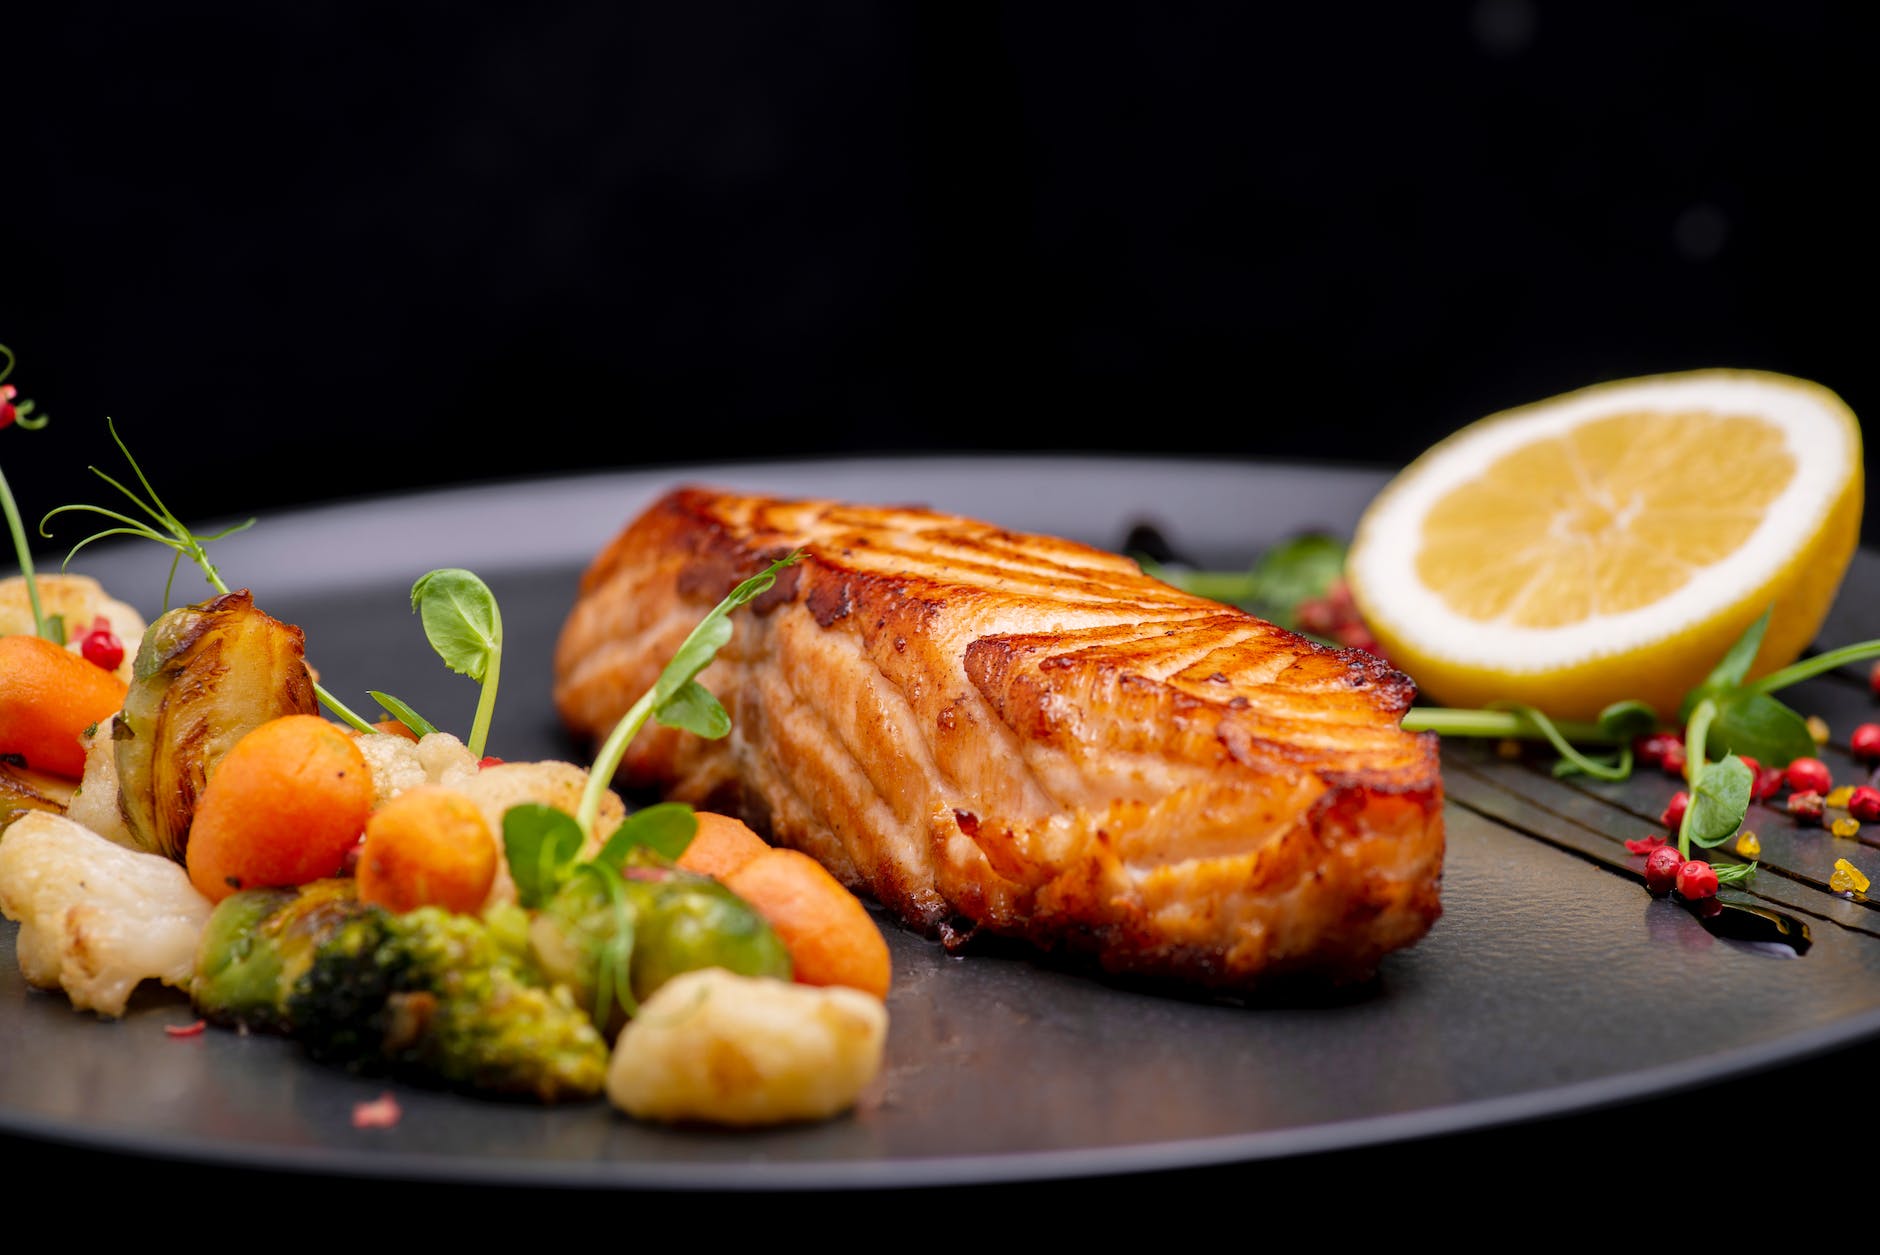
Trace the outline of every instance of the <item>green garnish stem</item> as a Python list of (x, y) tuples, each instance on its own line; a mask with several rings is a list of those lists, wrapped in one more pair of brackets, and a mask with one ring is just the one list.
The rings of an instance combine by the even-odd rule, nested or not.
[(654, 708), (656, 689), (648, 689), (615, 726), (601, 747), (589, 772), (576, 817), (584, 837), (593, 831), (604, 795), (630, 743), (651, 715)]
[[(1705, 698), (1693, 708), (1688, 722), (1685, 741), (1687, 758), (1686, 767), (1687, 782), (1694, 792), (1707, 766), (1705, 755), (1707, 732), (1717, 713), (1717, 707), (1713, 699)], [(1688, 860), (1690, 856), (1690, 827), (1697, 808), (1694, 800), (1687, 806), (1679, 826), (1678, 841), (1680, 857)]]
[(0, 471), (0, 507), (4, 512), (28, 595), (37, 635), (46, 639), (54, 639), (48, 620), (44, 614), (22, 520), (4, 473)]
[(494, 638), (499, 644), (489, 651), (468, 747), (471, 755), (479, 760), (483, 757), (492, 720), (500, 673), (502, 629), (500, 612), (492, 598), (490, 609), (494, 623)]
[(1870, 640), (1832, 650), (1797, 662), (1744, 685), (1747, 690), (1760, 693), (1769, 693), (1846, 665), (1880, 656), (1880, 640)]
[[(1532, 737), (1535, 733), (1535, 723), (1523, 714), (1514, 711), (1428, 707), (1414, 707), (1402, 718), (1401, 727), (1406, 731), (1433, 731), (1446, 736), (1509, 738)], [(1593, 722), (1561, 721), (1554, 726), (1569, 741), (1597, 744), (1618, 744), (1619, 740)]]

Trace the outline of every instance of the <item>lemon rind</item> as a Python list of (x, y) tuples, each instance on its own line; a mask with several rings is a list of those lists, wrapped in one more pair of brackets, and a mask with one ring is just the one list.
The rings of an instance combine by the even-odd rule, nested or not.
[[(1594, 386), (1491, 416), (1462, 429), (1419, 457), (1374, 501), (1357, 528), (1351, 552), (1350, 579), (1362, 613), (1388, 623), (1389, 630), (1424, 655), (1454, 664), (1518, 674), (1546, 672), (1650, 647), (1737, 606), (1746, 597), (1775, 580), (1821, 530), (1861, 465), (1861, 433), (1853, 413), (1833, 391), (1809, 381), (1758, 371), (1707, 370), (1623, 380)], [(1569, 429), (1590, 418), (1633, 409), (1700, 409), (1768, 418), (1782, 430), (1797, 471), (1746, 542), (1720, 564), (1730, 567), (1728, 580), (1697, 576), (1667, 598), (1634, 611), (1594, 617), (1565, 627), (1536, 628), (1465, 618), (1413, 576), (1427, 511), (1444, 495), (1514, 448)]]

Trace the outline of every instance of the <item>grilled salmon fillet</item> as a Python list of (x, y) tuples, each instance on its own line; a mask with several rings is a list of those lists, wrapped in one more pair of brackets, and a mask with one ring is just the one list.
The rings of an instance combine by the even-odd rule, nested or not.
[(735, 636), (699, 680), (725, 703), (734, 728), (722, 741), (649, 725), (629, 748), (620, 779), (699, 806), (737, 814), (776, 843), (799, 848), (915, 926), (953, 941), (980, 929), (1094, 955), (1107, 969), (1235, 990), (1292, 972), (1360, 979), (1388, 952), (1418, 940), (1437, 918), (1444, 841), (1437, 737), (1400, 730), (1413, 682), (1367, 652), (1324, 648), (1248, 614), (1174, 589), (1110, 552), (928, 510), (765, 498), (688, 485), (666, 494), (626, 527), (591, 563), (557, 645), (555, 703), (574, 733), (599, 740), (646, 689), (695, 623), (738, 582), (796, 548), (806, 556), (734, 618)]

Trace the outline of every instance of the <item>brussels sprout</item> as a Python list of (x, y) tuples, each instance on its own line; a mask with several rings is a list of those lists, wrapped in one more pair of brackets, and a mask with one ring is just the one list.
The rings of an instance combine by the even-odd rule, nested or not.
[[(721, 967), (742, 975), (790, 978), (792, 970), (787, 948), (755, 910), (715, 880), (680, 870), (629, 868), (625, 875), (575, 875), (552, 897), (532, 923), (529, 940), (535, 959), (550, 979), (567, 985), (580, 1005), (589, 1008), (603, 1034), (612, 1039), (635, 1005), (676, 975), (703, 967)], [(625, 949), (629, 987), (622, 992), (608, 982)]]
[(242, 590), (163, 614), (144, 636), (133, 666), (133, 678), (114, 731), (120, 812), (140, 848), (183, 861), (196, 802), (214, 766), (235, 742), (258, 725), (284, 715), (317, 713), (316, 693), (303, 659), (303, 633), (255, 608), (248, 591)]
[(628, 881), (630, 890), (639, 890), (642, 901), (632, 967), (632, 984), (636, 998), (643, 1001), (670, 979), (685, 972), (710, 967), (723, 968), (741, 975), (791, 978), (793, 968), (786, 946), (757, 911), (713, 878), (680, 873), (658, 882)]
[(197, 1012), (215, 1023), (263, 1031), (284, 1031), (286, 1002), (294, 985), (313, 964), (316, 952), (347, 922), (377, 910), (357, 900), (353, 880), (333, 879), (315, 882), (300, 889), (256, 889), (237, 892), (217, 905), (199, 945), (190, 993)]

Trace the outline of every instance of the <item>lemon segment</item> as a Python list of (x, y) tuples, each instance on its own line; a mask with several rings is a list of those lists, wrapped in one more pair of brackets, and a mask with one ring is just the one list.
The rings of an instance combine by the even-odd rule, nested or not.
[(1858, 542), (1863, 496), (1860, 425), (1840, 398), (1819, 384), (1766, 372), (1707, 370), (1605, 383), (1481, 419), (1434, 446), (1393, 479), (1365, 511), (1351, 547), (1347, 574), (1358, 609), (1393, 662), (1416, 679), (1425, 698), (1456, 707), (1510, 700), (1533, 704), (1557, 718), (1587, 719), (1613, 701), (1638, 697), (1668, 717), (1737, 637), (1772, 603), (1774, 612), (1752, 675), (1790, 663), (1815, 638)]

